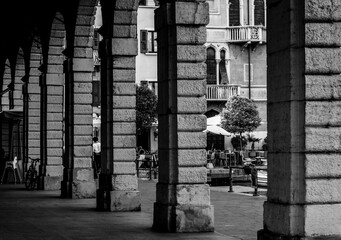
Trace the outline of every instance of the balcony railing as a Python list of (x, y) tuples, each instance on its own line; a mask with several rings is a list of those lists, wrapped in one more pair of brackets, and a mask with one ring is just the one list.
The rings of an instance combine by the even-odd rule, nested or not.
[(226, 101), (232, 96), (236, 95), (240, 95), (240, 85), (207, 85), (206, 92), (206, 99), (209, 100), (222, 101)]
[(228, 27), (227, 30), (227, 41), (234, 42), (240, 42), (245, 41), (258, 42), (266, 41), (266, 29), (262, 26), (237, 26), (235, 27)]

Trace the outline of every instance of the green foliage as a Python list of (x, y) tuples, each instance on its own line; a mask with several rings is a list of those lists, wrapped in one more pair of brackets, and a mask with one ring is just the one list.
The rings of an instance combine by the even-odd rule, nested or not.
[(149, 89), (147, 85), (142, 85), (140, 86), (136, 85), (136, 124), (137, 134), (141, 134), (141, 131), (145, 130), (151, 127), (153, 122), (157, 121), (157, 97), (152, 90)]
[(241, 134), (245, 132), (253, 132), (256, 128), (260, 126), (261, 119), (258, 112), (257, 107), (253, 101), (247, 98), (239, 96), (232, 96), (227, 102), (222, 112), (222, 127), (229, 132)]

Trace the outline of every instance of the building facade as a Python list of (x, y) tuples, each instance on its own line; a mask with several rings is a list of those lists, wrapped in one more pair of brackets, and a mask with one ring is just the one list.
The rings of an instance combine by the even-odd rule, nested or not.
[[(138, 0), (102, 0), (103, 24), (99, 31), (103, 37), (99, 45), (101, 60), (101, 99), (102, 169), (98, 189), (95, 183), (91, 166), (92, 150), (92, 117), (93, 33), (94, 14), (97, 2), (89, 0), (74, 1), (5, 1), (2, 6), (6, 9), (0, 17), (1, 23), (14, 16), (17, 21), (9, 22), (2, 27), (7, 36), (0, 39), (1, 107), (8, 105), (9, 110), (22, 105), (25, 122), (23, 133), (28, 149), (24, 156), (24, 163), (32, 154), (39, 154), (41, 161), (41, 186), (44, 190), (59, 186), (62, 198), (82, 198), (97, 197), (97, 210), (114, 211), (140, 211), (141, 204), (135, 165), (136, 122), (135, 111), (135, 72), (138, 49), (136, 18)], [(282, 1), (268, 0), (267, 53), (268, 58), (267, 81), (269, 151), (268, 158), (268, 193), (264, 208), (263, 229), (258, 232), (258, 240), (273, 240), (340, 239), (341, 210), (340, 117), (340, 56), (339, 26), (341, 20), (340, 1)], [(209, 22), (209, 5), (204, 1), (161, 1), (155, 12), (155, 28), (157, 32), (158, 46), (159, 138), (159, 176), (154, 207), (153, 228), (158, 231), (175, 232), (198, 232), (214, 230), (214, 207), (211, 203), (206, 168), (206, 136), (205, 132), (207, 104), (206, 97), (206, 28)], [(24, 61), (15, 61), (22, 56)]]
[[(267, 76), (266, 72), (267, 68), (266, 57), (266, 1), (262, 0), (208, 0), (209, 8), (209, 24), (207, 25), (206, 56), (207, 75), (206, 80), (206, 89), (207, 109), (206, 116), (211, 117), (220, 113), (224, 107), (228, 98), (234, 95), (239, 95), (254, 100), (258, 108), (261, 119), (262, 119), (261, 126), (257, 128), (253, 134), (258, 138), (264, 139), (267, 135), (267, 110), (266, 106), (267, 102), (266, 83)], [(157, 7), (154, 1), (145, 1), (138, 9), (138, 27), (139, 51), (137, 58), (137, 62), (136, 77), (137, 83), (144, 82), (149, 83), (150, 87), (155, 90), (157, 85), (156, 81), (157, 51), (156, 33), (154, 29), (154, 11)], [(228, 148), (233, 149), (230, 141), (232, 137), (227, 137), (208, 134), (208, 144), (207, 148), (216, 147), (220, 149)], [(156, 141), (153, 133), (156, 129), (156, 127), (152, 129), (149, 139), (152, 150), (156, 149)], [(257, 146), (262, 146), (261, 142)]]

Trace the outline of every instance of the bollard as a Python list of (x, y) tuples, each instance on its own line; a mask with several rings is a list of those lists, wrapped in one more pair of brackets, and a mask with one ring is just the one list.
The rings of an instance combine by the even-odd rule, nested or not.
[(229, 191), (227, 192), (233, 192), (233, 179), (232, 172), (231, 161), (230, 159), (229, 166)]

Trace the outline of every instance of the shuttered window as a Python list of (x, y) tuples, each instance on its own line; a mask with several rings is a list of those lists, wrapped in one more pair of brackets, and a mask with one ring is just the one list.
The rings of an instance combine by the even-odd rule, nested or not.
[(217, 83), (216, 74), (216, 64), (215, 55), (215, 51), (212, 47), (208, 47), (210, 48), (207, 48), (207, 57), (206, 61), (207, 69), (207, 84), (215, 84)]
[[(244, 81), (247, 82), (249, 81), (249, 64), (244, 64)], [(251, 81), (253, 81), (253, 65), (252, 63), (250, 67)]]
[(255, 25), (261, 25), (265, 26), (265, 11), (264, 0), (255, 0), (254, 5), (255, 3), (254, 18)]
[(145, 30), (141, 30), (140, 33), (140, 52), (143, 53), (156, 53), (157, 51), (157, 32), (153, 31)]
[(100, 81), (95, 81), (91, 82), (93, 83), (93, 95), (92, 93), (93, 99), (93, 106), (100, 106), (101, 104), (101, 90)]
[(240, 26), (240, 5), (239, 0), (230, 0), (229, 5), (230, 3), (229, 12), (229, 25), (232, 26)]
[(226, 66), (226, 58), (225, 56), (226, 54), (224, 50), (223, 49), (220, 53), (220, 58), (221, 60), (219, 64), (219, 83), (222, 84), (229, 84), (229, 81)]
[(148, 31), (146, 30), (141, 30), (140, 33), (140, 49), (141, 53), (147, 53), (148, 51), (148, 41), (147, 43), (148, 37)]

